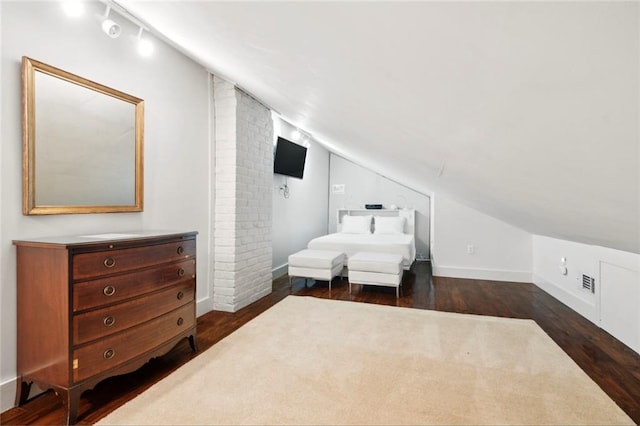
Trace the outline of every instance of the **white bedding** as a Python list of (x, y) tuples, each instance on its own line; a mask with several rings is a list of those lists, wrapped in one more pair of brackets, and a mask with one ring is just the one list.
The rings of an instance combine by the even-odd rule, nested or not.
[(408, 269), (415, 259), (415, 243), (413, 235), (407, 234), (358, 234), (334, 233), (313, 239), (308, 244), (308, 248), (316, 250), (331, 250), (340, 251), (346, 254), (347, 258), (358, 252), (395, 253), (402, 255), (404, 259), (404, 268)]

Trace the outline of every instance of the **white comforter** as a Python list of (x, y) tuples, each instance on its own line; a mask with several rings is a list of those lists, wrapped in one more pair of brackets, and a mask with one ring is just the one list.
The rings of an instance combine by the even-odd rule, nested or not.
[(358, 252), (370, 252), (399, 254), (403, 256), (405, 269), (409, 268), (415, 259), (415, 243), (413, 235), (405, 234), (360, 234), (334, 233), (313, 239), (308, 244), (308, 248), (318, 250), (331, 250), (340, 251), (344, 253), (349, 257)]

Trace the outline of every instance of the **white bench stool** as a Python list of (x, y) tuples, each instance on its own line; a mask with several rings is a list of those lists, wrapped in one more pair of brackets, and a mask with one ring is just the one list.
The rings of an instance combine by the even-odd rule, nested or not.
[(351, 294), (351, 284), (359, 284), (396, 287), (396, 297), (399, 298), (399, 289), (401, 284), (403, 272), (403, 256), (399, 254), (394, 254), (363, 252), (359, 252), (348, 258), (349, 291)]
[(336, 251), (320, 250), (305, 249), (293, 254), (288, 257), (288, 271), (290, 287), (292, 286), (292, 277), (299, 277), (310, 278), (318, 280), (325, 280), (329, 282), (329, 290), (331, 290), (331, 282), (334, 277), (341, 275), (344, 265), (344, 261), (345, 257), (344, 253)]

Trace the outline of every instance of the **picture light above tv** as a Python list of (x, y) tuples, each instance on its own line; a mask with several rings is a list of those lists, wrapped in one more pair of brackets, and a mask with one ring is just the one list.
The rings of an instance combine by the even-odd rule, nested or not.
[(301, 179), (303, 178), (307, 149), (306, 147), (299, 145), (284, 138), (278, 137), (274, 158), (274, 173)]

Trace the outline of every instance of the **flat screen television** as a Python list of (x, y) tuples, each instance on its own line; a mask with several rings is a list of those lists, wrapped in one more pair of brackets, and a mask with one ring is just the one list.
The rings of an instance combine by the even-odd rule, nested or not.
[(274, 173), (293, 177), (301, 179), (303, 178), (307, 149), (306, 147), (299, 145), (279, 136), (278, 138), (274, 158)]

